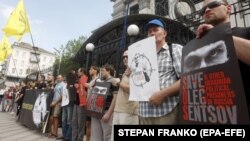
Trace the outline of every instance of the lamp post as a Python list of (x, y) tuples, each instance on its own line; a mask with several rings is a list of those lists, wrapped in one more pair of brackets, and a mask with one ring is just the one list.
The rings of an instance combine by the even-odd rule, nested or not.
[(128, 35), (131, 37), (130, 40), (130, 44), (134, 43), (135, 38), (134, 40), (134, 38), (139, 34), (139, 28), (136, 24), (132, 24), (128, 26), (127, 31)]
[(88, 52), (87, 56), (86, 67), (86, 71), (88, 71), (90, 63), (91, 63), (90, 56), (91, 52), (93, 51), (95, 46), (94, 45), (93, 43), (88, 43), (86, 46), (86, 51)]
[(60, 59), (59, 57), (59, 63), (57, 73), (58, 76), (60, 73), (61, 64), (63, 55), (66, 47), (62, 48), (64, 47), (61, 47), (60, 50), (59, 50), (55, 48), (54, 48), (59, 55)]

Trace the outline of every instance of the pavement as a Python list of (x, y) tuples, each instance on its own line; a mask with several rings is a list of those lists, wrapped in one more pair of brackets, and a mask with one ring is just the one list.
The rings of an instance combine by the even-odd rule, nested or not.
[[(49, 138), (40, 132), (36, 130), (32, 130), (18, 122), (16, 120), (15, 114), (11, 114), (6, 112), (0, 112), (0, 141), (60, 141), (53, 138)], [(62, 135), (61, 130), (61, 128), (60, 127), (58, 132), (60, 137)]]

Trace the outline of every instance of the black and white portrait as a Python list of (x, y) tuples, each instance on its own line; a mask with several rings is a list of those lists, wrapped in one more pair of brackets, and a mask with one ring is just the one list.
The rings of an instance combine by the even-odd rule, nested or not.
[(43, 92), (37, 97), (37, 98), (34, 105), (32, 113), (33, 113), (33, 121), (36, 126), (39, 127), (39, 126), (45, 119), (45, 117), (48, 111), (47, 108), (47, 94)]
[(228, 55), (228, 54), (225, 42), (222, 40), (220, 40), (215, 42), (204, 46), (188, 53), (184, 58), (184, 73), (186, 73), (195, 70), (208, 67), (225, 63), (229, 60)]
[(92, 93), (96, 94), (105, 95), (106, 95), (107, 91), (107, 87), (96, 86), (92, 89)]

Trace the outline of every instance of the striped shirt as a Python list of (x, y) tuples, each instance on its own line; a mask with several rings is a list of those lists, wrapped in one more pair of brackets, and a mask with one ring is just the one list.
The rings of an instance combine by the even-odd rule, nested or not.
[[(182, 46), (178, 44), (172, 44), (172, 47), (173, 63), (170, 55), (169, 48), (169, 47), (166, 43), (157, 54), (158, 66), (159, 75), (160, 87), (161, 90), (172, 85), (176, 80), (176, 74), (179, 78), (180, 76), (181, 70), (181, 66)], [(172, 111), (177, 105), (179, 101), (179, 96), (171, 96), (166, 99), (162, 104), (157, 106), (151, 105), (146, 101), (140, 101), (139, 104), (139, 116), (144, 117), (160, 117), (165, 115)]]

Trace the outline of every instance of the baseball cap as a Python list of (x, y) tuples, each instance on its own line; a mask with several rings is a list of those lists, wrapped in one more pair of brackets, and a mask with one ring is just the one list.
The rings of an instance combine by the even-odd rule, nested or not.
[(146, 24), (146, 29), (147, 31), (149, 27), (154, 26), (159, 26), (163, 28), (165, 28), (165, 23), (160, 19), (154, 19), (150, 21)]

